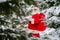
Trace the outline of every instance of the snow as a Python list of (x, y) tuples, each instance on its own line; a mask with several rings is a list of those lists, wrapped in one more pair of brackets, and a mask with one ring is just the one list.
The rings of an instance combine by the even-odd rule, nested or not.
[(26, 13), (32, 9), (33, 9), (33, 5), (30, 6), (26, 8), (27, 10), (26, 9), (27, 12)]
[[(47, 18), (46, 17), (47, 21), (48, 25), (49, 24), (53, 22), (58, 23), (60, 23), (60, 17), (57, 17), (58, 14), (59, 16), (60, 10), (59, 12), (60, 8), (60, 4), (59, 6), (54, 6), (50, 8), (43, 10), (41, 11), (45, 13)], [(45, 36), (42, 36), (42, 38), (39, 39), (39, 40), (42, 39), (43, 40), (43, 38), (44, 37), (46, 36), (51, 40), (60, 40), (59, 38), (59, 34), (56, 33), (60, 31), (60, 30), (56, 31), (57, 30), (53, 28), (49, 28), (51, 29), (45, 32), (49, 33), (46, 35), (45, 33)], [(29, 19), (31, 17), (29, 16), (25, 18)], [(29, 33), (33, 31), (27, 31)], [(53, 14), (52, 18), (51, 15), (51, 14)], [(50, 35), (51, 34), (53, 35)]]
[[(50, 24), (52, 22), (58, 23), (58, 22), (60, 23), (60, 17), (57, 17), (56, 15), (59, 15), (59, 13), (60, 11), (59, 10), (60, 10), (60, 6), (57, 6), (56, 7), (55, 6), (48, 9), (42, 10), (42, 12), (44, 12), (46, 15), (47, 18), (46, 19), (47, 19), (47, 23)], [(50, 28), (51, 31), (48, 30), (48, 31), (46, 31), (47, 32), (47, 35), (45, 34), (42, 35), (41, 38), (38, 38), (38, 40), (45, 40), (44, 37), (48, 37), (49, 38), (49, 40), (60, 40), (59, 38), (59, 35), (60, 35), (59, 33), (60, 33), (60, 29), (57, 29), (57, 31), (52, 28)], [(16, 28), (12, 28), (11, 27), (9, 28), (8, 26), (7, 28), (2, 25), (1, 27), (4, 31), (5, 29), (9, 29), (13, 31), (16, 31), (19, 32), (20, 31), (20, 28), (19, 28), (21, 25), (17, 25), (17, 27)], [(29, 30), (27, 28), (28, 25), (26, 24), (26, 25), (24, 25), (25, 28), (21, 30), (21, 31), (25, 31), (28, 35), (29, 33), (34, 32), (32, 30)], [(23, 16), (22, 17), (23, 20), (20, 19), (20, 17), (18, 17), (19, 22), (21, 22), (22, 23), (23, 21), (26, 21), (27, 18), (29, 20), (29, 19), (31, 20), (30, 18), (31, 18), (31, 15), (25, 17)], [(17, 36), (21, 36), (19, 34), (10, 33), (11, 36), (13, 36), (15, 39)], [(15, 14), (13, 14), (13, 18), (16, 18), (17, 16)], [(9, 22), (12, 22), (10, 20), (5, 20)], [(27, 8), (28, 11), (30, 11), (30, 8)], [(50, 14), (53, 14), (54, 16), (50, 17), (51, 15)], [(4, 18), (4, 16), (1, 16), (1, 18)], [(29, 40), (31, 40), (31, 38), (28, 38)], [(52, 34), (51, 36), (50, 34)], [(4, 34), (1, 34), (4, 35)], [(45, 11), (47, 11), (45, 12)], [(49, 13), (50, 12), (50, 14)], [(50, 17), (50, 18), (49, 17)], [(10, 25), (11, 26), (11, 25)], [(58, 33), (58, 34), (57, 33)]]
[(5, 28), (2, 24), (1, 27), (3, 30), (7, 28), (6, 27)]
[(10, 0), (0, 0), (0, 3), (8, 1), (12, 1)]
[[(59, 15), (60, 12), (60, 5), (59, 6), (55, 6), (42, 10), (42, 12), (44, 12), (46, 14), (46, 20), (48, 24), (47, 25), (53, 22), (60, 24), (60, 17), (57, 17), (57, 15)], [(60, 28), (57, 29), (50, 28), (50, 30), (46, 31), (47, 35), (45, 34), (41, 38), (39, 38), (39, 40), (45, 40), (44, 37), (48, 37), (49, 39), (48, 40), (60, 40), (59, 34), (60, 35)], [(10, 24), (9, 27), (5, 27), (6, 26), (0, 25), (0, 28), (2, 28), (2, 30), (5, 30), (8, 29), (13, 31), (17, 31), (18, 32), (20, 31), (20, 27), (21, 25), (16, 25), (17, 27), (16, 28), (12, 28)], [(20, 23), (23, 23), (23, 21), (25, 22), (27, 18), (27, 20), (32, 20), (30, 19), (31, 18), (31, 15), (29, 15), (25, 17), (23, 15), (22, 18), (23, 20), (22, 21), (20, 17), (18, 17), (18, 19)], [(28, 25), (27, 24), (26, 25), (24, 25), (24, 28), (21, 31), (25, 31), (28, 35), (30, 33), (33, 32), (32, 30), (29, 30), (27, 28)], [(34, 6), (33, 5), (29, 6), (26, 8), (27, 10), (26, 10), (26, 13), (33, 9)], [(13, 36), (15, 39), (17, 36), (21, 36), (19, 34), (9, 33), (10, 35)], [(9, 23), (12, 23), (10, 19), (9, 20), (4, 20), (5, 18), (5, 17), (0, 15), (0, 18), (2, 18), (2, 20), (4, 20), (4, 21), (8, 21)], [(17, 18), (17, 17), (15, 13), (12, 16), (13, 18)], [(6, 2), (6, 0), (0, 0), (0, 3), (2, 3), (2, 2)], [(28, 38), (28, 40), (31, 40), (31, 38), (33, 38), (32, 36), (31, 38)], [(2, 33), (0, 35), (4, 35), (4, 33)], [(38, 0), (38, 1), (42, 1), (43, 2), (43, 0)], [(51, 17), (51, 14), (53, 14), (53, 16)], [(56, 1), (56, 0), (52, 0), (52, 1)], [(24, 3), (24, 1), (22, 1)], [(10, 4), (11, 6), (12, 4)], [(45, 1), (48, 1), (48, 0)], [(50, 1), (50, 0), (49, 0)], [(46, 39), (47, 40), (47, 39)]]
[(8, 1), (6, 0), (0, 0), (0, 3)]
[(12, 16), (13, 18), (17, 18), (16, 14), (14, 12)]

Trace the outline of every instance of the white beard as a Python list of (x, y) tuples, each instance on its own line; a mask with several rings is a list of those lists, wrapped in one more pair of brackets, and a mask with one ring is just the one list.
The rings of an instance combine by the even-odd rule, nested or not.
[(32, 14), (33, 15), (38, 13), (39, 15), (40, 13), (40, 11), (36, 10), (38, 11), (32, 11), (31, 15)]

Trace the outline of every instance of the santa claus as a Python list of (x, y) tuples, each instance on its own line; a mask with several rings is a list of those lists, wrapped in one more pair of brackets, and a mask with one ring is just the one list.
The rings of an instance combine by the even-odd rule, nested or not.
[(37, 6), (35, 6), (34, 9), (33, 8), (31, 15), (32, 13), (32, 16), (29, 20), (28, 25), (28, 29), (32, 31), (32, 36), (39, 37), (42, 35), (44, 34), (42, 33), (47, 33), (47, 29), (48, 31), (49, 29), (45, 23), (46, 20), (45, 13), (44, 13), (40, 11), (39, 12), (39, 7)]

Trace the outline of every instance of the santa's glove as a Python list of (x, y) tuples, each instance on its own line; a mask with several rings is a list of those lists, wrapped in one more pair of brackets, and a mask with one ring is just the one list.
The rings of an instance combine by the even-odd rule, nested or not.
[(34, 19), (32, 19), (31, 22), (31, 24), (34, 24)]
[(31, 21), (31, 24), (34, 24), (34, 20), (35, 19), (31, 18), (28, 20)]
[(49, 34), (55, 31), (55, 29), (53, 28), (47, 28), (44, 32), (45, 34)]

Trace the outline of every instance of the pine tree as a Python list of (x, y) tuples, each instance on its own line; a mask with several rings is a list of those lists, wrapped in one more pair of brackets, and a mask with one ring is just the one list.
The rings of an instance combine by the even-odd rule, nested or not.
[[(7, 39), (12, 40), (27, 40), (27, 35), (25, 31), (23, 30), (22, 32), (21, 28), (22, 26), (20, 25), (26, 25), (28, 21), (26, 21), (28, 20), (24, 21), (23, 17), (25, 17), (31, 13), (29, 10), (27, 13), (26, 8), (29, 6), (34, 5), (38, 5), (41, 11), (42, 10), (48, 9), (54, 6), (57, 7), (55, 6), (59, 6), (60, 4), (60, 0), (36, 0), (38, 1), (34, 0), (8, 0), (4, 1), (4, 0), (0, 2), (0, 39), (3, 40), (9, 40)], [(48, 26), (52, 28), (56, 28), (55, 29), (59, 27), (60, 25), (57, 21), (57, 23), (53, 22), (48, 25)], [(53, 13), (47, 12), (50, 13), (52, 15), (48, 17), (48, 19), (54, 16), (59, 17), (60, 17), (60, 12), (59, 15), (54, 15)], [(47, 11), (44, 12), (46, 13)], [(57, 8), (55, 8), (55, 9), (56, 9)], [(31, 34), (30, 35), (31, 37)]]
[[(26, 10), (26, 3), (27, 5), (31, 5), (31, 4), (36, 5), (36, 3), (34, 2), (34, 0), (6, 0), (6, 1), (3, 0), (0, 2), (0, 38), (1, 40), (27, 40), (27, 38), (26, 38), (26, 34), (24, 34), (25, 33), (25, 31), (21, 31), (21, 28), (20, 28), (21, 26), (24, 22), (21, 22), (20, 20), (23, 20), (22, 16), (26, 16), (25, 11), (23, 9), (25, 9)], [(20, 25), (19, 28), (16, 28), (18, 25)], [(34, 3), (35, 3), (35, 4)], [(20, 19), (19, 18), (20, 18)], [(25, 35), (25, 36), (24, 36)]]

